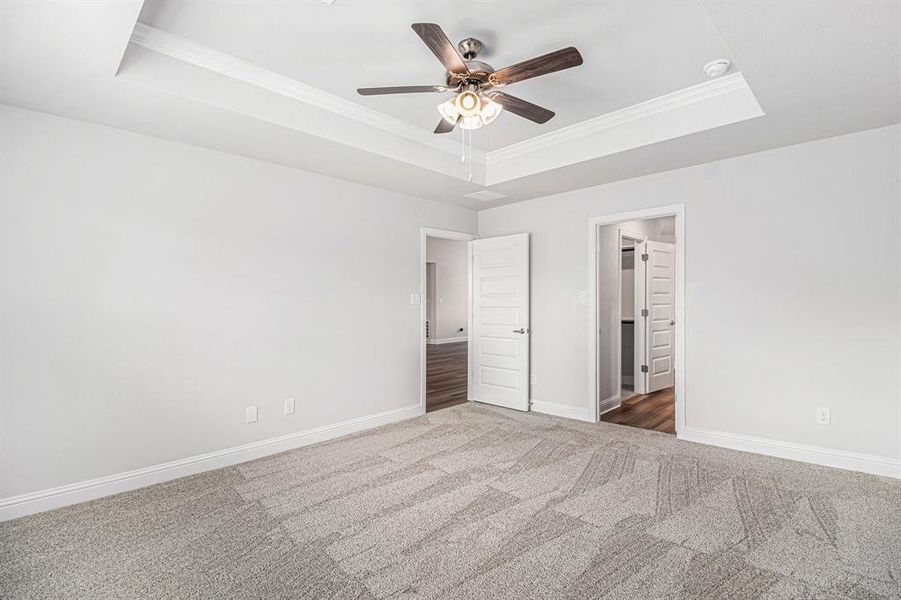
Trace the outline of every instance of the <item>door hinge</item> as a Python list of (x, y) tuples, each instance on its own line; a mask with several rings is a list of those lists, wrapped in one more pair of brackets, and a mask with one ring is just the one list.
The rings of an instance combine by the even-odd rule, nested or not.
[(641, 372), (646, 373), (649, 371), (648, 365), (641, 365)]
[(649, 316), (649, 312), (648, 309), (642, 309), (641, 311), (641, 315), (642, 317), (646, 317)]
[(649, 260), (649, 254), (645, 253), (641, 255), (641, 260), (646, 262), (647, 261)]

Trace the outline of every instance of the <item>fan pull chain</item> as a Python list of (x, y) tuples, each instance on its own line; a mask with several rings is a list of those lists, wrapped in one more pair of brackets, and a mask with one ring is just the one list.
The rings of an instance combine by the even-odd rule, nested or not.
[(472, 130), (469, 130), (468, 136), (469, 144), (469, 167), (468, 182), (472, 182), (473, 178), (472, 169)]

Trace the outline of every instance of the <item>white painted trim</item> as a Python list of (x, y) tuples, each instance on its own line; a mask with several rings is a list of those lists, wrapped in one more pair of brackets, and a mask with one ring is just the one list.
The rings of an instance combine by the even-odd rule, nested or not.
[(684, 431), (687, 400), (685, 392), (686, 371), (685, 350), (686, 331), (684, 291), (685, 272), (685, 204), (677, 204), (603, 215), (590, 218), (587, 225), (589, 298), (588, 307), (589, 314), (588, 339), (588, 363), (589, 391), (587, 409), (593, 415), (595, 423), (600, 420), (599, 384), (598, 371), (598, 280), (597, 276), (598, 226), (670, 216), (675, 216), (676, 254), (676, 317), (677, 329), (674, 361), (676, 368), (675, 378), (676, 406), (676, 432)]
[(740, 71), (729, 75), (708, 81), (595, 117), (486, 153), (486, 164), (490, 166), (501, 161), (520, 157), (524, 154), (549, 148), (556, 145), (569, 142), (639, 120), (647, 118), (734, 91), (751, 90)]
[[(425, 300), (427, 292), (427, 274), (426, 270), (427, 254), (427, 238), (431, 237), (468, 242), (479, 238), (476, 234), (426, 227), (420, 227), (420, 315), (419, 326), (420, 348), (420, 414), (426, 414), (426, 380), (427, 366), (426, 345), (430, 341), (426, 339), (425, 326), (428, 313)], [(468, 304), (468, 332), (471, 332), (471, 248), (469, 254), (469, 276), (470, 286)], [(467, 377), (468, 386), (471, 377)], [(470, 341), (468, 336), (465, 340)]]
[(587, 422), (594, 422), (592, 414), (581, 407), (578, 407), (556, 403), (531, 400), (531, 410), (534, 412)]
[(598, 409), (598, 417), (617, 408), (621, 407), (621, 401), (620, 396), (621, 395), (617, 394), (599, 402)]
[(488, 153), (484, 185), (490, 186), (645, 146), (760, 117), (765, 114), (741, 74), (736, 73), (731, 80), (709, 82), (582, 122), (520, 143), (513, 149), (500, 149)]
[(246, 444), (130, 471), (12, 497), (0, 499), (0, 522), (132, 490), (203, 472), (230, 466), (293, 449), (328, 440), (363, 430), (419, 416), (419, 405), (408, 406)]
[(428, 344), (435, 345), (463, 342), (468, 341), (468, 336), (463, 336), (459, 337), (434, 339), (428, 340)]
[(831, 449), (827, 448), (717, 431), (696, 427), (688, 427), (677, 433), (678, 439), (753, 453), (844, 469), (901, 479), (901, 459)]
[[(467, 400), (472, 400), (474, 371), (472, 358), (473, 338), (472, 334), (473, 326), (473, 265), (474, 259), (472, 240), (467, 243), (467, 333), (468, 337), (467, 354)], [(475, 235), (477, 240), (479, 235)]]
[[(159, 29), (137, 22), (131, 37), (131, 43), (154, 52), (299, 101), (309, 105), (376, 128), (404, 138), (456, 156), (460, 151), (458, 140), (440, 136), (399, 119), (330, 93), (225, 53)], [(472, 160), (485, 165), (485, 152), (472, 148)]]

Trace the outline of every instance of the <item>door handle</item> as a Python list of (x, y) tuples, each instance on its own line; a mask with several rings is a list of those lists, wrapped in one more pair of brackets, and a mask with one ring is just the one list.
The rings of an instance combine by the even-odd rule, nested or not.
[(513, 333), (525, 334), (528, 333), (529, 330), (525, 328), (519, 328), (521, 329), (513, 330)]

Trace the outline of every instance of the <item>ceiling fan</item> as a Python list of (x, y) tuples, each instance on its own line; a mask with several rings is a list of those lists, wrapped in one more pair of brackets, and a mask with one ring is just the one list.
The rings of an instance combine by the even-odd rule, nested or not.
[(414, 23), (412, 28), (437, 57), (446, 69), (446, 85), (431, 85), (361, 88), (356, 91), (363, 96), (376, 95), (414, 93), (453, 93), (454, 97), (438, 105), (438, 111), (443, 116), (434, 132), (438, 134), (450, 133), (458, 124), (464, 129), (476, 129), (493, 121), (503, 109), (540, 124), (546, 123), (556, 114), (552, 111), (505, 93), (497, 89), (520, 81), (581, 65), (583, 60), (577, 49), (572, 46), (497, 70), (482, 61), (475, 60), (482, 48), (482, 42), (473, 38), (466, 38), (455, 48), (439, 25), (431, 23)]

